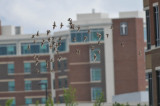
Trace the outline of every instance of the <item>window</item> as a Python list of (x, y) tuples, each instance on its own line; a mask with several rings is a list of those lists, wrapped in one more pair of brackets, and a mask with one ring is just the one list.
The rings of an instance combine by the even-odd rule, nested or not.
[[(89, 37), (88, 32), (87, 30), (80, 30), (79, 32), (75, 31), (71, 31), (71, 41), (72, 43), (79, 42), (88, 42), (89, 41)], [(72, 40), (75, 39), (77, 41)], [(85, 41), (84, 39), (85, 37)]]
[(8, 64), (8, 74), (13, 74), (14, 72), (14, 64)]
[(101, 69), (99, 68), (92, 68), (91, 71), (91, 81), (101, 81)]
[(150, 21), (149, 10), (146, 10), (146, 26), (147, 34), (146, 32), (147, 36), (147, 49), (151, 49), (151, 43), (150, 30)]
[(155, 28), (155, 32), (156, 42), (156, 46), (160, 46), (160, 41), (159, 28), (159, 10), (158, 6), (155, 6), (154, 9), (154, 18)]
[(66, 89), (68, 86), (68, 80), (66, 79), (64, 79), (65, 87)]
[(40, 62), (40, 71), (43, 72), (47, 72), (46, 63), (47, 62)]
[(32, 104), (32, 98), (25, 98), (25, 104)]
[[(31, 43), (22, 43), (21, 46), (21, 53), (24, 54), (29, 54), (42, 53), (49, 53), (49, 48), (48, 43), (45, 43), (41, 48), (41, 43), (35, 43), (37, 44)], [(28, 45), (30, 45), (30, 49), (28, 49)]]
[(128, 34), (128, 26), (127, 22), (121, 22), (120, 25), (120, 35), (123, 35), (121, 36), (126, 35)]
[[(96, 61), (94, 62), (100, 62), (100, 54), (99, 53), (100, 49), (98, 48), (97, 48), (93, 50), (90, 50), (91, 54), (90, 55), (90, 61), (92, 62)], [(96, 54), (96, 59), (95, 57)]]
[(27, 80), (25, 82), (25, 90), (31, 90), (31, 81)]
[(24, 63), (24, 72), (26, 73), (30, 73), (31, 71), (31, 63)]
[(59, 88), (62, 88), (62, 79), (58, 79)]
[(156, 71), (157, 81), (157, 88), (158, 100), (158, 105), (160, 105), (160, 71)]
[(96, 87), (95, 88), (91, 88), (91, 98), (92, 100), (96, 100), (97, 97), (100, 96), (101, 92), (102, 94), (102, 88)]
[(41, 103), (44, 104), (46, 103), (46, 98), (41, 98)]
[(59, 101), (60, 103), (64, 103), (64, 97), (63, 96), (59, 96)]
[(66, 40), (62, 40), (61, 43), (62, 44), (58, 47), (58, 51), (61, 52), (66, 51)]
[(14, 98), (11, 105), (12, 106), (16, 106), (16, 102)]
[(15, 91), (15, 82), (13, 81), (9, 81), (8, 84), (8, 91)]
[(91, 41), (98, 41), (100, 39), (97, 37), (97, 33), (101, 34), (101, 40), (104, 40), (104, 33), (103, 29), (92, 29), (91, 32)]
[(41, 80), (41, 90), (45, 90), (48, 85), (47, 83), (49, 82), (46, 80)]
[(148, 73), (149, 78), (148, 81), (149, 86), (148, 84), (149, 88), (149, 105), (152, 106), (153, 106), (153, 93), (151, 92), (153, 92), (152, 88), (153, 90), (152, 85), (152, 73)]
[(61, 62), (58, 61), (58, 70), (65, 69), (63, 70), (67, 69), (67, 60), (65, 59), (63, 60), (59, 61)]
[(16, 44), (3, 44), (1, 45), (0, 46), (0, 55), (16, 55)]

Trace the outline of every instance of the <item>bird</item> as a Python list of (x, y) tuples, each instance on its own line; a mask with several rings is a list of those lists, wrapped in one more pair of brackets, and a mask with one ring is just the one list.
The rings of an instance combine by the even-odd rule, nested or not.
[(80, 26), (78, 24), (77, 29), (78, 33), (80, 30)]
[(50, 36), (48, 39), (48, 42), (52, 41), (51, 40)]
[(49, 30), (47, 30), (47, 34), (48, 36), (51, 31)]
[(70, 24), (70, 29), (74, 29), (74, 24)]
[(113, 29), (113, 26), (111, 24), (110, 29)]
[(62, 39), (60, 36), (58, 40), (61, 41)]
[(90, 33), (90, 29), (88, 29), (88, 35)]
[(54, 59), (52, 58), (51, 57), (50, 62), (54, 62)]
[(39, 32), (38, 30), (36, 36), (39, 36)]
[(139, 55), (141, 56), (142, 55), (142, 51), (140, 49), (139, 51)]
[(35, 45), (36, 41), (35, 38), (33, 42)]
[(94, 46), (91, 46), (91, 47), (92, 52), (95, 48)]
[(41, 47), (43, 47), (44, 42), (41, 42)]
[(94, 52), (94, 60), (95, 62), (97, 57), (95, 53)]
[(35, 65), (36, 67), (38, 65), (39, 61), (40, 60), (36, 60)]
[(32, 35), (32, 38), (36, 37), (34, 36), (36, 35)]
[(121, 46), (124, 47), (124, 42), (121, 42)]
[(75, 42), (76, 42), (76, 37), (74, 37), (72, 41)]
[(102, 35), (99, 33), (97, 33), (97, 37), (99, 38), (100, 41)]
[(62, 22), (61, 21), (60, 28), (60, 29), (64, 26)]
[(99, 46), (101, 44), (99, 40), (98, 43)]
[(86, 41), (87, 37), (88, 36), (84, 36), (84, 43)]
[(43, 38), (42, 40), (43, 44), (45, 41)]
[(68, 21), (72, 21), (72, 19), (70, 18), (68, 18)]
[(53, 26), (53, 30), (54, 28), (55, 30), (56, 24), (55, 20), (52, 26)]
[(49, 68), (49, 63), (47, 59), (46, 62), (46, 68)]
[(109, 34), (106, 34), (107, 38), (109, 37)]
[(79, 55), (80, 55), (80, 50), (78, 49), (76, 49), (76, 54)]
[(53, 47), (53, 45), (51, 44), (49, 46), (51, 50)]
[(62, 58), (60, 55), (57, 60), (60, 62)]
[(34, 54), (33, 57), (35, 60), (37, 56)]
[(28, 50), (30, 50), (30, 44), (28, 44)]

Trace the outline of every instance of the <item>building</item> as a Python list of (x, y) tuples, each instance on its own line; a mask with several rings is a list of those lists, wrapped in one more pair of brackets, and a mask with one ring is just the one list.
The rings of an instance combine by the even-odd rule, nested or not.
[(160, 1), (158, 0), (143, 0), (144, 4), (144, 9), (146, 13), (146, 20), (147, 38), (147, 43), (146, 60), (146, 72), (148, 73), (149, 87), (149, 102), (150, 106), (160, 106), (160, 83), (159, 85), (160, 80), (159, 73), (160, 68), (159, 56), (160, 58), (159, 52), (160, 54), (159, 44), (160, 46), (159, 38), (160, 40), (159, 25), (159, 19), (160, 21), (159, 14), (159, 7)]
[[(146, 100), (142, 98), (148, 93), (145, 91), (147, 84), (145, 81), (144, 56), (143, 23), (142, 16), (140, 16), (140, 12), (124, 12), (120, 13), (120, 17), (112, 20), (108, 14), (96, 13), (93, 10), (93, 13), (85, 14), (77, 14), (77, 20), (72, 22), (76, 26), (81, 26), (79, 31), (71, 29), (64, 31), (55, 32), (53, 35), (40, 34), (40, 36), (32, 39), (32, 35), (28, 35), (22, 34), (22, 27), (4, 26), (1, 27), (2, 36), (1, 34), (0, 39), (0, 87), (0, 104), (3, 105), (6, 100), (10, 98), (13, 98), (16, 105), (32, 104), (39, 100), (41, 104), (45, 102), (45, 85), (39, 85), (40, 83), (47, 83), (48, 94), (52, 94), (55, 102), (64, 102), (63, 94), (63, 90), (71, 86), (76, 89), (76, 100), (80, 102), (93, 102), (99, 93), (103, 92), (106, 102), (110, 103), (115, 101), (122, 102), (142, 102)], [(54, 36), (56, 41), (55, 46), (59, 43), (59, 39), (61, 39), (61, 44), (58, 48), (58, 52), (52, 48), (51, 43), (46, 41), (41, 48), (41, 43), (43, 39), (48, 40), (48, 38)], [(34, 54), (39, 55), (39, 64), (35, 66)], [(46, 66), (46, 60), (50, 60), (55, 60)], [(126, 101), (119, 99), (123, 97), (128, 99)], [(35, 38), (36, 43), (33, 42)], [(96, 35), (102, 35), (99, 37)], [(37, 73), (39, 69), (40, 73)]]

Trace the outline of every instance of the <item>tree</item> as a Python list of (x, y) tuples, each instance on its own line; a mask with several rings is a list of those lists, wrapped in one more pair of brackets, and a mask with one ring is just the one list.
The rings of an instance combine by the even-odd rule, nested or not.
[(5, 106), (11, 106), (13, 101), (13, 99), (10, 99), (6, 101)]
[(103, 102), (104, 103), (105, 102), (104, 95), (101, 91), (100, 95), (98, 95), (96, 96), (96, 100), (94, 104), (94, 106), (101, 106)]
[(64, 99), (66, 106), (76, 106), (77, 105), (75, 93), (76, 93), (76, 89), (75, 88), (73, 89), (70, 85), (69, 89), (64, 89)]

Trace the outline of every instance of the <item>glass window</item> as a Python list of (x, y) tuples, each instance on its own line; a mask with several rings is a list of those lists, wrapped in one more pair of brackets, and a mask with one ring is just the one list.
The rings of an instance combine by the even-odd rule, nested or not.
[(14, 44), (4, 44), (0, 45), (0, 55), (16, 55), (16, 45)]
[(96, 100), (97, 97), (100, 96), (101, 92), (102, 94), (102, 88), (96, 87), (95, 88), (91, 88), (91, 90), (92, 100)]
[(65, 84), (65, 88), (69, 87), (68, 86), (68, 82), (67, 79), (64, 79)]
[(15, 82), (13, 81), (9, 81), (8, 84), (8, 91), (15, 91)]
[(66, 51), (66, 40), (62, 40), (61, 43), (62, 44), (58, 47), (58, 51), (63, 52), (61, 51)]
[(46, 103), (46, 98), (41, 98), (41, 103), (44, 104)]
[(47, 62), (40, 62), (40, 72), (47, 72), (46, 63)]
[(16, 102), (14, 98), (11, 105), (12, 106), (16, 106)]
[(59, 88), (62, 88), (62, 79), (58, 79)]
[[(90, 58), (92, 62), (97, 61), (95, 62), (100, 62), (100, 54), (99, 53), (100, 49), (98, 48), (97, 48), (93, 50), (89, 50), (91, 51)], [(95, 56), (96, 56), (96, 57), (95, 58)]]
[(100, 39), (97, 37), (97, 33), (100, 33), (101, 35), (101, 40), (104, 40), (104, 33), (103, 29), (92, 29), (91, 32), (91, 41), (98, 41)]
[[(41, 53), (49, 53), (49, 48), (48, 43), (45, 43), (41, 48), (41, 43), (35, 43), (37, 44), (31, 43), (22, 43), (21, 46), (21, 53), (24, 54), (28, 54)], [(30, 45), (30, 49), (28, 49), (28, 45)]]
[(31, 90), (31, 81), (27, 80), (25, 82), (25, 90)]
[(31, 63), (24, 63), (24, 72), (26, 73), (30, 73), (31, 71)]
[(14, 64), (8, 64), (8, 74), (13, 74), (14, 72)]
[(47, 83), (49, 82), (46, 80), (41, 80), (41, 90), (45, 90), (47, 88), (45, 87), (49, 85)]
[(91, 71), (91, 81), (101, 81), (101, 69), (99, 68), (92, 68)]
[(147, 49), (151, 49), (151, 43), (150, 30), (150, 21), (149, 10), (146, 10), (146, 23), (147, 37)]
[(25, 104), (32, 104), (32, 98), (25, 98)]
[(64, 97), (62, 96), (59, 97), (59, 102), (62, 103), (64, 103)]

